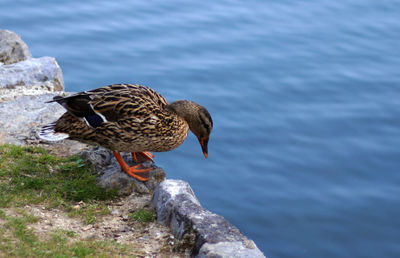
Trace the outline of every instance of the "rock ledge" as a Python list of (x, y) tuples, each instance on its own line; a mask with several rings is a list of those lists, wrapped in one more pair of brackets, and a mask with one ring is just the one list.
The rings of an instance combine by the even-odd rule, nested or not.
[(190, 186), (187, 182), (180, 180), (173, 180), (169, 179), (160, 183), (153, 193), (152, 204), (155, 208), (157, 213), (157, 221), (170, 227), (173, 233), (178, 239), (182, 239), (188, 234), (195, 234), (195, 245), (193, 253), (197, 257), (248, 257), (250, 258), (265, 257), (262, 252), (258, 249), (253, 241), (248, 239), (240, 233), (240, 231), (221, 216), (213, 213), (203, 208), (195, 196)]

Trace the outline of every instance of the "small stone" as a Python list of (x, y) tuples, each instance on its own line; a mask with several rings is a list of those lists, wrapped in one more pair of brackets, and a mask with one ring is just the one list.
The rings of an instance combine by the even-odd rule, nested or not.
[(86, 236), (85, 239), (88, 240), (92, 240), (96, 239), (96, 234), (90, 234)]
[(120, 211), (117, 209), (113, 209), (111, 212), (112, 215), (120, 215)]
[(93, 225), (88, 225), (82, 228), (83, 231), (87, 231), (93, 228)]
[(122, 228), (121, 231), (122, 232), (128, 232), (132, 230), (128, 227), (126, 226)]

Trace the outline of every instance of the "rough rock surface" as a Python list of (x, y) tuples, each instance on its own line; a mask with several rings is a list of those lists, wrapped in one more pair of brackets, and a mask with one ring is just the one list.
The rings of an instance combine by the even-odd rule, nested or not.
[(22, 95), (36, 95), (56, 91), (64, 91), (64, 82), (62, 72), (55, 58), (51, 57), (32, 58), (32, 56), (27, 46), (17, 34), (7, 30), (0, 30), (0, 102), (11, 100)]
[(62, 91), (57, 93), (49, 93), (41, 95), (22, 96), (11, 101), (0, 103), (0, 143), (10, 143), (19, 145), (28, 144), (34, 144), (43, 143), (45, 148), (54, 149), (55, 154), (61, 154), (64, 156), (76, 153), (87, 147), (87, 145), (72, 141), (67, 140), (56, 143), (44, 143), (39, 140), (37, 136), (38, 130), (44, 125), (54, 121), (65, 112), (65, 109), (57, 103), (44, 103), (49, 100), (50, 100), (56, 95), (63, 95)]
[(25, 60), (32, 57), (27, 45), (24, 41), (22, 41), (21, 37), (15, 33), (7, 30), (0, 30), (0, 63), (10, 64)]
[[(150, 179), (145, 182), (141, 182), (122, 172), (120, 166), (114, 157), (111, 151), (108, 150), (101, 147), (94, 147), (92, 149), (82, 152), (81, 157), (86, 161), (92, 164), (100, 175), (98, 178), (98, 182), (100, 186), (108, 188), (118, 188), (120, 193), (125, 194), (130, 194), (133, 192), (144, 194), (152, 193), (160, 182), (165, 179), (165, 174), (163, 169), (154, 165), (155, 164), (149, 161), (141, 163), (144, 168), (153, 168), (150, 172)], [(130, 166), (135, 165), (131, 156), (127, 153), (121, 153), (124, 159)]]
[(157, 221), (170, 227), (173, 233), (178, 239), (182, 239), (188, 234), (195, 233), (195, 247), (192, 253), (198, 257), (264, 257), (263, 253), (258, 249), (253, 241), (248, 239), (240, 233), (240, 231), (221, 216), (213, 213), (203, 208), (195, 196), (190, 186), (187, 182), (179, 180), (166, 180), (161, 182), (154, 192), (152, 200), (152, 205), (156, 208), (157, 214)]
[(61, 70), (55, 58), (51, 57), (42, 57), (40, 58), (32, 58), (13, 64), (0, 66), (0, 101), (10, 100), (22, 95), (37, 95), (45, 92), (60, 91), (64, 90), (64, 82)]

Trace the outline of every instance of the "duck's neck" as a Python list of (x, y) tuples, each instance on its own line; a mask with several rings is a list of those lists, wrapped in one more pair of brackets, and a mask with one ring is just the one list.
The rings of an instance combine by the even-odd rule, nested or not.
[(185, 100), (179, 100), (171, 103), (167, 105), (167, 108), (175, 113), (179, 116), (183, 118), (188, 123), (190, 128), (192, 123), (196, 118), (196, 114), (198, 113), (199, 105), (191, 101)]
[(207, 139), (212, 129), (213, 124), (211, 117), (209, 113), (205, 108), (194, 102), (185, 100), (178, 100), (167, 105), (167, 109), (181, 117), (186, 121), (190, 129), (198, 138)]

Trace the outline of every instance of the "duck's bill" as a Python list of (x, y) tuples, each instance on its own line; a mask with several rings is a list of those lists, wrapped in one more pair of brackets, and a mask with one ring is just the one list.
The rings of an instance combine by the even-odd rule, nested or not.
[(208, 138), (200, 138), (198, 139), (202, 149), (203, 153), (206, 159), (208, 156)]

